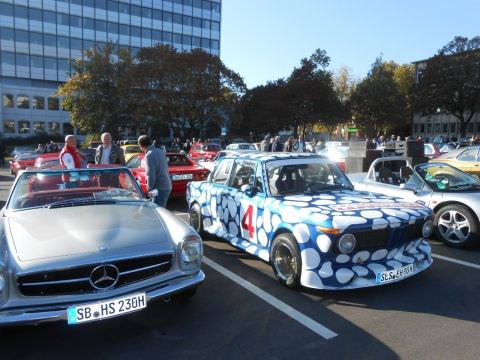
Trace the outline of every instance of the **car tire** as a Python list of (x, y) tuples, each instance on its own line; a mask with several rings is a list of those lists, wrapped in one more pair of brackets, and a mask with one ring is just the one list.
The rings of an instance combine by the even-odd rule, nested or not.
[(296, 288), (300, 286), (300, 281), (302, 266), (302, 262), (300, 252), (294, 236), (289, 233), (283, 233), (276, 236), (272, 243), (270, 257), (273, 270), (279, 282), (289, 288)]
[(191, 207), (190, 209), (189, 216), (189, 220), (190, 224), (193, 228), (198, 234), (203, 234), (204, 232), (203, 225), (203, 221), (201, 211), (201, 209), (198, 203), (194, 203)]
[(443, 241), (447, 245), (452, 247), (463, 248), (469, 247), (475, 243), (478, 237), (478, 232), (479, 226), (478, 221), (468, 208), (464, 206), (455, 204), (456, 205), (448, 205), (441, 208), (436, 212), (434, 220), (435, 230), (437, 238)]

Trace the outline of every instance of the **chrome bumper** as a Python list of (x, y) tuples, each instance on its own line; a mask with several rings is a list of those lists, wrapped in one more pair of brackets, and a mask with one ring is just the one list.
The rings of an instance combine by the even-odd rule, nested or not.
[[(76, 304), (70, 304), (52, 305), (50, 310), (44, 306), (41, 308), (23, 308), (0, 311), (0, 326), (5, 326), (27, 324), (36, 324), (44, 322), (63, 320), (67, 323), (67, 307), (74, 305), (82, 305), (81, 301)], [(147, 302), (161, 298), (169, 297), (169, 296), (195, 286), (204, 280), (206, 275), (200, 271), (190, 277), (178, 279), (179, 281), (170, 283), (166, 285), (151, 286), (147, 288), (142, 288), (136, 289), (137, 292), (145, 291), (147, 298)], [(97, 300), (104, 301), (109, 299), (108, 297)], [(115, 298), (119, 296), (113, 296), (110, 298)], [(88, 301), (87, 303), (92, 303), (92, 301)], [(134, 293), (135, 291), (130, 292)]]

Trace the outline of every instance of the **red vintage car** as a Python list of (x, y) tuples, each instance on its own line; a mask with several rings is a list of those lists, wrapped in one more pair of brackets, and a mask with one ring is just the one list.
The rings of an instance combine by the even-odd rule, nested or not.
[(60, 164), (59, 157), (60, 152), (57, 152), (53, 153), (47, 153), (38, 155), (35, 161), (33, 166), (36, 168), (49, 168), (54, 166), (58, 166)]
[(24, 170), (28, 167), (32, 167), (33, 166), (38, 155), (38, 153), (32, 152), (27, 152), (25, 153), (21, 153), (17, 155), (11, 160), (10, 161), (10, 172), (11, 174), (16, 176), (17, 174), (20, 170)]
[[(198, 181), (206, 179), (210, 171), (202, 166), (198, 165), (185, 155), (178, 153), (166, 153), (168, 163), (168, 167), (172, 182), (172, 191), (169, 197), (184, 197), (186, 193), (186, 187), (188, 182), (193, 181)], [(144, 158), (145, 154), (134, 155), (127, 163), (127, 166), (130, 170), (141, 186), (142, 190), (147, 194), (147, 191)]]
[(189, 152), (189, 156), (194, 160), (212, 161), (216, 155), (221, 149), (220, 145), (213, 143), (196, 143), (190, 148)]

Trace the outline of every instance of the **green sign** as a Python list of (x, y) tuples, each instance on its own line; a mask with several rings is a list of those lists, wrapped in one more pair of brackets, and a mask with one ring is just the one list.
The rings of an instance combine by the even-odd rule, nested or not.
[(356, 128), (347, 128), (346, 131), (350, 133), (351, 132), (356, 132), (359, 130)]

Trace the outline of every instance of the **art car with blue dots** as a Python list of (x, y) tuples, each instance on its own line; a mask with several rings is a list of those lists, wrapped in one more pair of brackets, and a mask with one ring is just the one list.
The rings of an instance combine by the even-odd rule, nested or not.
[(381, 285), (398, 281), (423, 271), (432, 264), (431, 249), (425, 238), (430, 236), (433, 230), (431, 210), (423, 205), (384, 195), (355, 191), (347, 177), (334, 163), (319, 155), (296, 153), (251, 153), (220, 159), (207, 180), (188, 183), (187, 194), (191, 225), (199, 232), (206, 232), (225, 239), (235, 246), (270, 263), (279, 281), (289, 287), (302, 286), (323, 289), (350, 289)]

